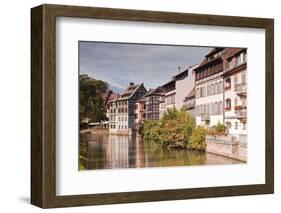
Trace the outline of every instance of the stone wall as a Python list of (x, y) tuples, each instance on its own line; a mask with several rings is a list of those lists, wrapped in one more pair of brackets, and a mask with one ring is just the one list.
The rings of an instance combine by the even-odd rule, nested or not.
[(206, 138), (206, 152), (208, 152), (216, 154), (221, 155), (235, 159), (237, 159), (243, 161), (247, 161), (247, 144), (239, 141), (239, 137), (235, 136), (227, 135), (220, 136), (216, 135), (216, 136), (207, 135)]

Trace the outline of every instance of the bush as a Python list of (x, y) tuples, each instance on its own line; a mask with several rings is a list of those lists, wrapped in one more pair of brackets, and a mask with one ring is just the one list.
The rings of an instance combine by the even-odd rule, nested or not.
[(224, 124), (222, 124), (218, 121), (217, 125), (213, 127), (215, 128), (215, 129), (218, 134), (224, 134), (225, 133), (227, 128), (226, 127)]
[(151, 139), (151, 135), (154, 130), (155, 132), (154, 126), (155, 128), (158, 124), (159, 125), (156, 121), (152, 120), (145, 120), (144, 123), (142, 134), (142, 136), (146, 139)]
[(193, 131), (191, 137), (191, 143), (189, 143), (188, 148), (190, 148), (198, 150), (205, 150), (206, 148), (206, 143), (205, 138), (206, 140), (206, 134), (207, 132), (205, 128), (200, 126), (197, 126)]
[(145, 139), (149, 139), (154, 142), (158, 143), (162, 146), (171, 147), (179, 147), (183, 148), (187, 147), (188, 143), (190, 142), (190, 138), (194, 129), (196, 125), (195, 119), (193, 118), (191, 114), (185, 111), (179, 111), (174, 108), (168, 110), (164, 115), (159, 121), (147, 120), (144, 123), (143, 136)]

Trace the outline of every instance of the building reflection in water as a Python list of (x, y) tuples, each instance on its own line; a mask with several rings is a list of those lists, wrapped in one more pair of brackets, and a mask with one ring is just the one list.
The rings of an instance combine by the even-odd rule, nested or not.
[(105, 134), (80, 134), (80, 154), (82, 158), (80, 156), (80, 162), (84, 168), (89, 170), (94, 169), (105, 169), (128, 168), (155, 167), (181, 166), (194, 165), (219, 164), (225, 164), (240, 163), (242, 162), (220, 156), (203, 152), (183, 149), (167, 149), (159, 147), (157, 144), (142, 140), (139, 136), (128, 136)]

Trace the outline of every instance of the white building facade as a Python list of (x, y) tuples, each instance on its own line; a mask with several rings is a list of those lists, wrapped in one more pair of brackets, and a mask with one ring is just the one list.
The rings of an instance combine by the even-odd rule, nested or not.
[(183, 107), (186, 94), (188, 94), (191, 92), (195, 85), (195, 74), (194, 69), (199, 66), (197, 65), (193, 65), (195, 66), (192, 66), (188, 69), (184, 71), (173, 77), (175, 80), (175, 105), (176, 109), (180, 110)]
[(247, 53), (245, 48), (238, 50), (227, 58), (226, 68), (224, 72), (224, 89), (225, 93), (224, 97), (225, 109), (225, 118), (224, 122), (228, 129), (229, 134), (236, 135), (246, 135), (247, 133), (247, 72)]
[(224, 48), (214, 48), (205, 58), (197, 68), (195, 68), (196, 75), (195, 80), (195, 95), (196, 103), (195, 107), (196, 121), (197, 125), (210, 126), (217, 125), (215, 124), (219, 123), (223, 124), (224, 119), (223, 104), (224, 97), (223, 90), (223, 60), (221, 56), (224, 52)]
[(246, 73), (247, 67), (247, 50), (242, 48), (213, 48), (210, 53), (205, 56), (205, 58), (195, 70), (196, 74), (195, 81), (195, 95), (196, 103), (195, 112), (197, 125), (213, 126), (217, 124), (218, 122), (227, 126), (228, 134), (239, 136), (239, 137), (247, 134), (247, 77)]

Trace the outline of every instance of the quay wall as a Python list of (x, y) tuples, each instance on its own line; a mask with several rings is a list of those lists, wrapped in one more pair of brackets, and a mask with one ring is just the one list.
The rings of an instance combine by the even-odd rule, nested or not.
[(240, 136), (224, 135), (207, 135), (206, 138), (206, 152), (207, 152), (220, 155), (239, 160), (243, 161), (247, 161), (247, 143), (242, 142), (239, 137)]

